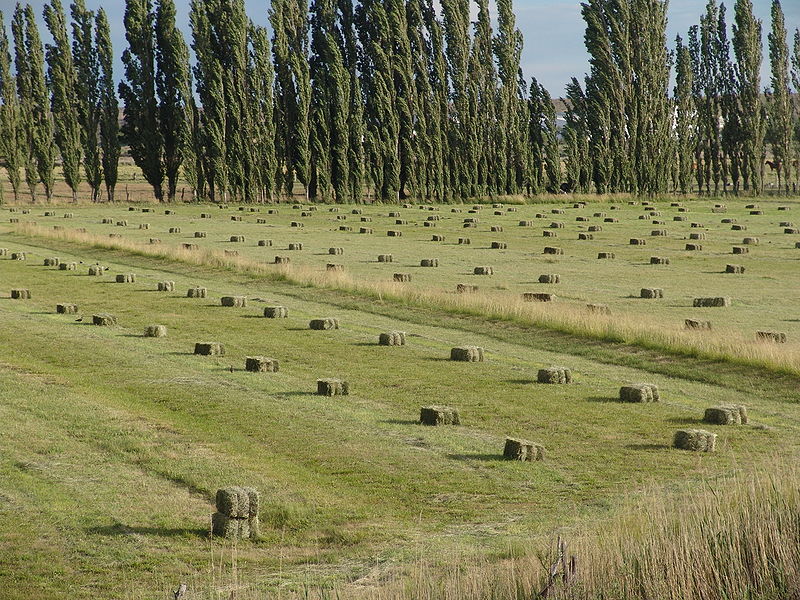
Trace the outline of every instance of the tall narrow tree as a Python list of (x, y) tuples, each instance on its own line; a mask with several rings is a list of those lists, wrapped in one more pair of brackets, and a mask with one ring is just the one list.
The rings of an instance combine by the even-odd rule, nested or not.
[(691, 190), (692, 171), (696, 141), (695, 136), (696, 114), (693, 95), (693, 75), (689, 48), (683, 44), (681, 37), (677, 35), (676, 42), (676, 80), (673, 96), (675, 104), (675, 121), (674, 132), (675, 138), (676, 190), (683, 194), (688, 194)]
[(155, 17), (151, 0), (126, 0), (124, 20), (128, 48), (123, 52), (122, 59), (125, 69), (125, 80), (119, 86), (119, 92), (124, 104), (124, 122), (122, 131), (136, 165), (140, 168), (146, 180), (152, 187), (155, 198), (160, 202), (163, 198), (164, 166), (162, 160), (164, 143), (159, 125), (158, 106), (156, 95)]
[(737, 64), (738, 84), (737, 94), (741, 105), (741, 123), (743, 140), (742, 159), (742, 172), (745, 190), (749, 188), (756, 194), (761, 192), (765, 147), (766, 119), (760, 84), (760, 73), (762, 62), (762, 45), (761, 22), (753, 15), (753, 6), (751, 0), (737, 0), (734, 6), (735, 22), (733, 29), (733, 46)]
[(773, 0), (771, 8), (772, 27), (768, 36), (771, 73), (771, 92), (768, 98), (769, 114), (769, 129), (773, 158), (777, 167), (778, 187), (784, 186), (788, 193), (792, 177), (791, 161), (792, 157), (792, 129), (794, 114), (789, 85), (789, 52), (784, 14), (779, 0)]
[(99, 200), (102, 177), (100, 149), (98, 143), (98, 134), (101, 110), (100, 68), (98, 50), (95, 44), (94, 27), (94, 14), (86, 9), (84, 0), (74, 0), (71, 6), (72, 26), (72, 47), (76, 76), (75, 82), (76, 92), (76, 103), (81, 131), (81, 140), (83, 155), (84, 172), (91, 191), (92, 202)]
[(115, 198), (115, 192), (118, 176), (118, 168), (120, 153), (119, 130), (119, 110), (113, 71), (113, 52), (109, 26), (105, 10), (100, 7), (95, 20), (95, 44), (99, 66), (99, 79), (98, 84), (100, 115), (99, 120), (99, 136), (102, 153), (102, 172), (108, 201), (113, 202)]
[(44, 18), (55, 45), (46, 45), (46, 58), (48, 66), (48, 82), (51, 94), (51, 110), (55, 126), (54, 133), (56, 143), (59, 149), (62, 161), (62, 168), (65, 181), (72, 191), (73, 202), (77, 202), (78, 189), (81, 179), (80, 167), (82, 154), (81, 141), (81, 130), (79, 122), (77, 95), (77, 84), (72, 54), (67, 31), (65, 14), (60, 0), (52, 0), (44, 9)]
[(4, 164), (15, 201), (19, 200), (19, 192), (21, 184), (20, 170), (24, 162), (24, 141), (20, 107), (17, 95), (16, 83), (11, 73), (11, 57), (9, 49), (9, 41), (7, 36), (2, 12), (0, 12), (0, 153), (4, 158)]

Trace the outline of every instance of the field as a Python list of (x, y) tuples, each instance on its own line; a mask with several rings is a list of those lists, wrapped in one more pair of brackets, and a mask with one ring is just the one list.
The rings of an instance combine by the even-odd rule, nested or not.
[[(427, 207), (278, 205), (254, 207), (164, 206), (18, 206), (0, 219), (0, 247), (27, 254), (23, 262), (0, 256), (0, 409), (6, 427), (0, 445), (0, 582), (11, 598), (160, 598), (184, 580), (210, 598), (270, 590), (280, 596), (332, 587), (343, 596), (379, 597), (382, 588), (424, 569), (436, 574), (460, 565), (503, 564), (511, 557), (533, 557), (551, 547), (554, 536), (595, 528), (653, 489), (679, 499), (697, 487), (725, 486), (732, 476), (796, 458), (800, 449), (800, 319), (797, 234), (785, 234), (800, 203), (784, 199), (724, 199), (725, 213), (707, 199), (659, 200), (651, 207), (610, 197), (586, 204), (555, 198), (537, 205)], [(262, 539), (233, 545), (208, 536), (215, 490), (226, 485), (250, 485), (262, 491)], [(716, 453), (692, 453), (671, 448), (672, 434), (682, 427), (701, 427), (718, 434)], [(704, 409), (724, 403), (747, 404), (751, 423), (729, 428), (701, 423)], [(501, 460), (506, 436), (529, 438), (547, 448), (544, 462), (526, 463)], [(461, 410), (462, 427), (425, 427), (417, 424), (421, 405), (446, 404)], [(659, 385), (661, 403), (619, 403), (619, 386), (642, 381)], [(554, 365), (570, 367), (575, 380), (571, 385), (536, 384), (537, 370)], [(321, 376), (349, 380), (352, 395), (327, 398), (313, 394)], [(477, 364), (449, 361), (451, 347), (481, 345), (488, 359)], [(246, 373), (245, 356), (272, 356), (281, 363), (278, 373)], [(218, 341), (227, 349), (222, 357), (194, 356), (195, 342)], [(406, 330), (407, 346), (378, 346), (379, 333)], [(729, 308), (694, 308), (694, 297), (731, 297)], [(311, 331), (310, 318), (338, 317), (340, 330)], [(786, 333), (785, 345), (755, 339), (758, 330)], [(686, 331), (684, 319), (711, 320), (712, 331)], [(91, 326), (96, 313), (115, 314), (117, 327)], [(247, 296), (247, 307), (221, 307), (221, 296)], [(287, 319), (264, 319), (263, 308), (287, 306)], [(142, 337), (149, 324), (166, 325), (168, 338)], [(77, 263), (75, 271), (42, 265), (47, 257)], [(554, 302), (524, 302), (521, 294), (555, 293)], [(662, 288), (664, 299), (640, 299), (640, 288)], [(55, 314), (59, 302), (77, 303), (78, 314)], [(32, 299), (10, 300), (11, 288), (28, 288)], [(206, 286), (208, 298), (187, 298), (188, 287)], [(103, 277), (86, 274), (95, 262), (109, 268)], [(588, 312), (587, 303), (607, 305), (610, 315)], [(526, 576), (535, 581), (544, 571), (534, 560)], [(559, 284), (538, 283), (542, 274), (559, 274)], [(136, 273), (135, 283), (114, 283), (121, 273)], [(161, 281), (175, 281), (175, 292), (156, 291)], [(476, 266), (492, 266), (494, 275), (473, 275)], [(742, 265), (744, 274), (725, 274), (727, 264)], [(475, 293), (456, 293), (457, 284), (479, 287)], [(670, 264), (650, 265), (650, 256), (669, 257)], [(394, 273), (411, 274), (409, 283), (394, 283)], [(439, 267), (420, 267), (423, 259), (438, 259)], [(545, 246), (560, 248), (564, 254), (544, 255)], [(276, 256), (290, 258), (288, 265), (272, 265)], [(732, 255), (733, 246), (749, 248), (748, 254)], [(343, 265), (343, 272), (327, 271), (327, 263)], [(392, 262), (377, 262), (378, 254), (392, 254)]]

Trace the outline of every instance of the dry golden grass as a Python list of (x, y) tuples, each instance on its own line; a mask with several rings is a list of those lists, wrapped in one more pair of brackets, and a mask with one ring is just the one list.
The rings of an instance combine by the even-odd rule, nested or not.
[(143, 256), (241, 272), (269, 279), (357, 294), (382, 301), (437, 309), (464, 315), (478, 315), (493, 320), (510, 321), (521, 325), (549, 329), (594, 339), (634, 345), (679, 355), (737, 362), (787, 373), (800, 374), (800, 347), (797, 343), (781, 344), (758, 343), (737, 332), (723, 329), (700, 332), (646, 321), (623, 314), (606, 315), (561, 304), (528, 302), (492, 291), (467, 294), (458, 294), (439, 290), (413, 289), (394, 282), (372, 282), (355, 279), (345, 273), (321, 271), (289, 265), (275, 265), (237, 256), (226, 255), (223, 250), (207, 249), (188, 250), (183, 248), (148, 244), (68, 230), (53, 230), (30, 224), (18, 224), (14, 231), (24, 236), (59, 240), (99, 248), (124, 251)]

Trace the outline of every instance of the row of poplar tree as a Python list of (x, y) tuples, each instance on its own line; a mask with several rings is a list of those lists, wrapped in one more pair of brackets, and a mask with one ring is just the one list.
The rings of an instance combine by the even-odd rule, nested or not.
[[(109, 29), (105, 11), (89, 12), (82, 0), (71, 3), (69, 24), (60, 0), (49, 0), (43, 17), (54, 42), (43, 48), (32, 7), (17, 5), (12, 18), (13, 57), (0, 12), (0, 150), (16, 198), (24, 181), (35, 200), (39, 184), (50, 199), (57, 154), (75, 199), (84, 175), (94, 200), (114, 198), (121, 144), (125, 145), (159, 200), (173, 200), (182, 175), (200, 200), (261, 202), (292, 194), (299, 184), (311, 199), (336, 202), (395, 201), (409, 197), (435, 202), (566, 190), (655, 194), (670, 191), (760, 191), (768, 141), (783, 182), (798, 181), (800, 173), (790, 173), (800, 146), (798, 115), (790, 90), (790, 61), (795, 89), (800, 89), (800, 32), (790, 55), (780, 2), (773, 0), (770, 48), (772, 87), (765, 97), (760, 87), (761, 24), (753, 15), (751, 0), (736, 0), (731, 53), (724, 7), (711, 0), (699, 25), (671, 52), (666, 45), (666, 0), (589, 0), (582, 5), (591, 70), (582, 84), (574, 78), (565, 91), (566, 124), (560, 140), (554, 102), (537, 80), (525, 81), (520, 66), (522, 42), (510, 0), (497, 0), (494, 24), (487, 0), (395, 0), (289, 0), (272, 0), (269, 15), (272, 33), (248, 20), (243, 0), (192, 0), (190, 11), (192, 66), (189, 47), (176, 25), (174, 0), (125, 0), (124, 79), (115, 87)], [(125, 115), (120, 129), (118, 115), (120, 99)], [(669, 93), (672, 66), (677, 82)]]
[[(724, 4), (709, 0), (698, 25), (690, 27), (686, 42), (678, 35), (674, 52), (666, 49), (667, 2), (648, 0), (589, 0), (581, 6), (586, 26), (585, 43), (590, 56), (590, 71), (583, 84), (573, 78), (566, 91), (566, 126), (563, 133), (565, 174), (571, 188), (586, 192), (656, 194), (672, 190), (682, 193), (696, 191), (711, 194), (761, 191), (768, 157), (771, 170), (776, 169), (780, 188), (794, 189), (800, 179), (800, 32), (795, 29), (793, 51), (789, 50), (784, 14), (779, 0), (772, 0), (768, 43), (771, 80), (769, 89), (761, 88), (762, 46), (762, 22), (754, 17), (752, 0), (735, 0), (731, 39)], [(668, 94), (673, 66), (675, 87)]]

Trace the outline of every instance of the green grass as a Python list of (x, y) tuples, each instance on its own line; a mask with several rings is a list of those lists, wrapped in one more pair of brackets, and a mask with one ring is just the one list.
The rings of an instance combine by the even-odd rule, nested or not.
[[(718, 361), (700, 360), (526, 327), (511, 321), (488, 321), (426, 306), (375, 301), (360, 294), (265, 280), (256, 275), (50, 240), (0, 234), (1, 246), (28, 251), (27, 262), (0, 260), (3, 288), (28, 287), (34, 295), (30, 301), (13, 301), (0, 289), (0, 407), (7, 432), (0, 439), (0, 582), (13, 598), (113, 598), (121, 584), (134, 597), (151, 597), (183, 579), (208, 581), (234, 571), (252, 589), (339, 583), (408, 571), (422, 555), (435, 564), (452, 564), (453, 556), (490, 559), (549, 536), (554, 529), (603, 517), (651, 484), (715, 480), (778, 455), (798, 455), (798, 377)], [(264, 540), (235, 548), (206, 538), (215, 489), (230, 484), (252, 485), (262, 491)], [(705, 407), (723, 402), (747, 403), (754, 427), (709, 427), (720, 434), (718, 453), (709, 457), (671, 450), (668, 446), (674, 429), (696, 425)], [(357, 260), (377, 253), (387, 239), (365, 235), (352, 238), (341, 261), (362, 277), (409, 268), (409, 262), (382, 266)], [(499, 461), (505, 435), (528, 437), (547, 446), (549, 459), (533, 466)], [(415, 423), (421, 404), (450, 404), (462, 410), (463, 428), (424, 428)], [(664, 401), (656, 405), (623, 405), (614, 400), (621, 384), (643, 380), (660, 384)], [(301, 253), (312, 269), (329, 261), (317, 248), (344, 244), (338, 234), (307, 224), (302, 234), (315, 236)], [(557, 364), (572, 367), (577, 382), (569, 387), (533, 384), (538, 368)], [(345, 377), (354, 388), (350, 397), (319, 398), (312, 394), (317, 377)], [(52, 222), (99, 230), (97, 214), (134, 219), (123, 211), (77, 207), (75, 219)], [(480, 364), (450, 363), (449, 348), (463, 344), (484, 345), (490, 361)], [(415, 269), (415, 285), (448, 285), (453, 274), (441, 255), (440, 269)], [(244, 373), (245, 355), (270, 355), (282, 361), (278, 374)], [(195, 341), (220, 341), (227, 346), (225, 358), (193, 357)], [(167, 215), (130, 213), (153, 227), (140, 235), (166, 238)], [(403, 329), (410, 334), (408, 347), (378, 347), (379, 332)], [(312, 317), (338, 316), (342, 330), (314, 333), (306, 328)], [(76, 273), (42, 267), (43, 257), (85, 261)], [(106, 329), (85, 324), (96, 311), (116, 314), (121, 325)], [(288, 305), (289, 320), (260, 319), (263, 305)], [(213, 211), (207, 244), (238, 223), (226, 222)], [(527, 265), (519, 256), (497, 259), (508, 271), (540, 270), (541, 264)], [(251, 305), (244, 309), (219, 307), (222, 295), (248, 295)], [(85, 321), (54, 313), (56, 302), (76, 302)], [(144, 327), (155, 322), (169, 327), (166, 339), (141, 338)], [(209, 288), (209, 299), (186, 299), (186, 288), (197, 283)], [(96, 260), (113, 268), (98, 279), (84, 274)], [(248, 244), (235, 244), (254, 253), (259, 226), (247, 224)], [(112, 284), (114, 273), (136, 272), (136, 284)], [(157, 281), (176, 280), (177, 293), (156, 293)], [(408, 238), (407, 251), (441, 245)], [(178, 216), (212, 209), (180, 206)], [(601, 287), (608, 274), (596, 274)]]

